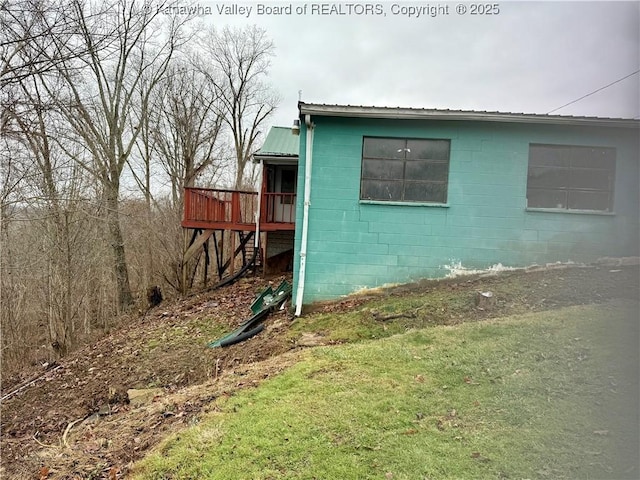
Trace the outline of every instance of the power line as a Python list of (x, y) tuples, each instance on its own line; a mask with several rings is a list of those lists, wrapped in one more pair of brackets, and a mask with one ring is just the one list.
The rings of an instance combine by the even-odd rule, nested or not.
[(640, 72), (640, 69), (633, 72), (609, 84), (595, 90), (581, 97), (563, 105), (552, 110), (546, 113), (550, 114), (565, 107), (575, 103), (596, 93), (612, 86)]

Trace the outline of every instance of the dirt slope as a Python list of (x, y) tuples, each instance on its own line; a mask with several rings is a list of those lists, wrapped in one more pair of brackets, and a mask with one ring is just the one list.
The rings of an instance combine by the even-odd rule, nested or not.
[[(265, 331), (246, 342), (222, 349), (208, 349), (205, 344), (220, 337), (251, 316), (249, 306), (257, 293), (268, 284), (265, 280), (250, 278), (220, 290), (196, 295), (170, 305), (161, 305), (123, 329), (95, 344), (75, 353), (47, 372), (28, 369), (13, 378), (3, 379), (2, 397), (35, 376), (42, 376), (38, 381), (2, 402), (0, 478), (101, 478), (116, 479), (125, 477), (129, 465), (170, 432), (196, 422), (199, 414), (215, 407), (211, 400), (243, 388), (253, 386), (294, 363), (300, 347), (285, 335), (292, 318), (287, 311), (276, 312), (267, 319)], [(407, 295), (440, 289), (472, 299), (475, 292), (492, 289), (501, 293), (501, 301), (490, 309), (478, 309), (471, 300), (458, 309), (443, 310), (436, 323), (449, 323), (527, 311), (598, 302), (615, 298), (638, 298), (639, 272), (637, 267), (602, 266), (597, 268), (574, 268), (527, 273), (519, 272), (487, 277), (463, 277), (442, 282), (423, 282), (387, 290), (376, 295)], [(371, 299), (371, 295), (353, 297), (317, 306), (320, 311), (339, 312), (355, 308)], [(142, 403), (130, 402), (126, 391), (131, 389), (144, 389), (154, 398)]]

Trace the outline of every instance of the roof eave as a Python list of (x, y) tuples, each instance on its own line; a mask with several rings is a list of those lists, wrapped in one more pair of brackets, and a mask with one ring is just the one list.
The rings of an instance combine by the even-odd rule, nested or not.
[(640, 121), (632, 119), (619, 119), (591, 117), (556, 116), (536, 114), (518, 114), (514, 113), (436, 110), (411, 108), (369, 107), (360, 106), (340, 105), (308, 104), (300, 102), (298, 106), (301, 115), (368, 118), (391, 119), (436, 120), (475, 121), (513, 123), (572, 125), (617, 127), (636, 128), (640, 127)]
[(297, 164), (299, 155), (287, 154), (282, 154), (264, 153), (266, 154), (258, 153), (254, 153), (253, 158), (255, 164), (261, 160), (267, 163), (276, 163), (280, 162), (290, 164)]

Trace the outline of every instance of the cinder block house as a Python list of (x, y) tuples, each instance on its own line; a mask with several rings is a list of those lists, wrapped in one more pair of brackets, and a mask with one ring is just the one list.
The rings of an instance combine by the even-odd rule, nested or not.
[(639, 252), (639, 120), (403, 108), (391, 108), (299, 103), (300, 143), (295, 214), (294, 299), (299, 313), (302, 304), (343, 295), (365, 288), (428, 277), (435, 278), (449, 274), (448, 265), (457, 264), (470, 268), (486, 268), (496, 264), (516, 267), (560, 261), (590, 262), (604, 256), (637, 256)]

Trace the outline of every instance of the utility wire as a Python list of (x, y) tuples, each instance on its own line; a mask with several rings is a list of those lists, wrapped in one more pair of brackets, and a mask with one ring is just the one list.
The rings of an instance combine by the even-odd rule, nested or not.
[(546, 113), (550, 114), (565, 107), (575, 103), (596, 93), (612, 86), (640, 72), (640, 69), (633, 72), (609, 84), (595, 90), (581, 97), (563, 105), (552, 110)]

